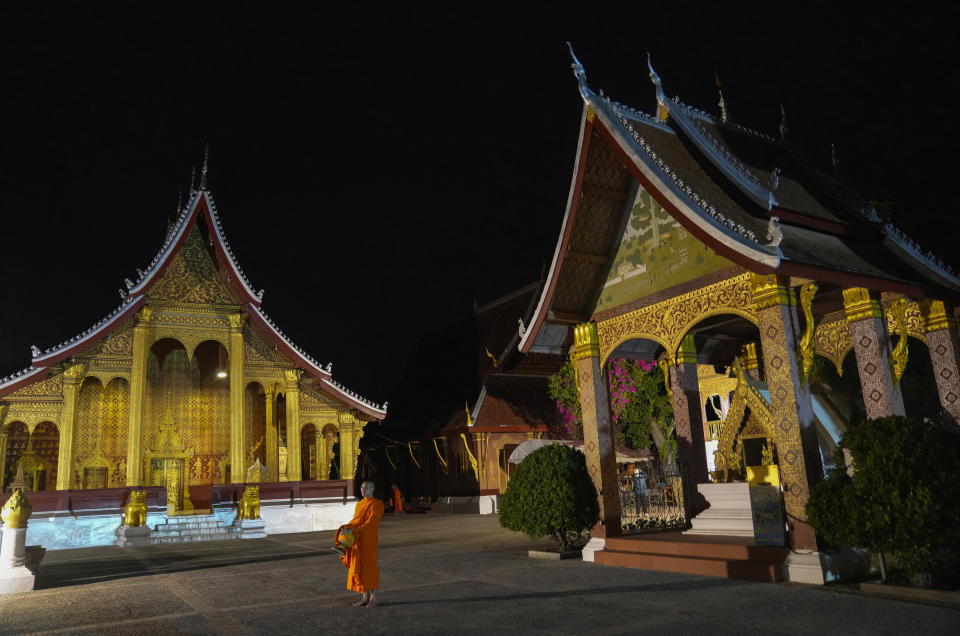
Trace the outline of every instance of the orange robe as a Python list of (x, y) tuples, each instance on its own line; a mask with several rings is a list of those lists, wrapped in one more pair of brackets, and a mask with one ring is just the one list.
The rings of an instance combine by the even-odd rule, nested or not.
[(381, 501), (375, 498), (364, 498), (356, 504), (354, 519), (344, 525), (344, 529), (351, 529), (355, 538), (355, 542), (341, 559), (348, 569), (347, 590), (363, 593), (379, 588), (379, 570), (377, 564), (378, 542), (378, 525), (385, 509)]
[(393, 488), (393, 506), (394, 510), (403, 510), (403, 497), (401, 491), (397, 488)]

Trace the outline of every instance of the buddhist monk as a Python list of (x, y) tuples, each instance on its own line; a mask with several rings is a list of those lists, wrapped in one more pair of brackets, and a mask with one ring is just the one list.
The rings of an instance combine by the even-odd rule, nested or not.
[(379, 572), (377, 563), (378, 545), (378, 526), (384, 511), (383, 503), (374, 497), (374, 482), (364, 481), (361, 486), (362, 499), (357, 503), (353, 519), (339, 528), (338, 535), (347, 531), (352, 532), (355, 539), (352, 545), (346, 549), (341, 559), (348, 570), (347, 590), (363, 593), (361, 598), (353, 607), (376, 607), (376, 592), (379, 586)]
[(403, 511), (403, 497), (402, 493), (397, 484), (392, 484), (393, 494), (393, 512), (394, 516), (399, 516)]

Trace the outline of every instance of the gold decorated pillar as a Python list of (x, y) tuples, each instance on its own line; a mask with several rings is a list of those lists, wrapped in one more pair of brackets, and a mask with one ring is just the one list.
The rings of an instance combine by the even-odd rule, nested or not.
[(742, 359), (742, 366), (745, 372), (755, 381), (760, 381), (760, 366), (757, 352), (756, 343), (750, 342), (743, 346), (741, 357)]
[(265, 391), (265, 409), (266, 431), (265, 447), (266, 463), (266, 467), (271, 480), (275, 481), (279, 481), (278, 460), (278, 435), (277, 424), (275, 416), (275, 396), (272, 384)]
[(588, 471), (599, 494), (600, 512), (600, 522), (591, 532), (596, 537), (611, 537), (620, 535), (620, 516), (614, 435), (609, 410), (609, 401), (606, 382), (602, 374), (599, 356), (599, 341), (596, 323), (582, 323), (574, 326), (574, 344), (570, 356), (576, 373), (582, 413), (584, 437), (584, 450)]
[[(844, 308), (849, 326), (859, 374), (866, 414), (870, 419), (894, 415), (905, 415), (902, 393), (892, 374), (890, 361), (891, 345), (883, 309), (878, 301), (871, 298), (868, 290), (864, 288), (848, 288), (843, 291)], [(901, 337), (906, 338), (905, 330)]]
[(70, 489), (73, 470), (73, 440), (76, 417), (76, 407), (80, 388), (86, 372), (86, 364), (73, 364), (66, 368), (63, 375), (63, 403), (60, 420), (58, 459), (58, 468), (56, 484), (56, 490), (65, 490)]
[(240, 483), (244, 481), (247, 469), (246, 462), (246, 438), (244, 410), (245, 406), (244, 383), (244, 348), (242, 328), (243, 322), (242, 314), (237, 313), (229, 315), (230, 327), (229, 373), (230, 413), (230, 448), (231, 482)]
[(355, 475), (357, 467), (357, 460), (360, 451), (359, 447), (360, 441), (364, 433), (363, 422), (351, 417), (350, 422), (341, 422), (340, 427), (340, 439), (339, 443), (340, 457), (340, 479), (355, 479)]
[(142, 418), (146, 378), (149, 326), (152, 310), (145, 306), (139, 312), (133, 334), (133, 345), (132, 364), (130, 374), (130, 394), (127, 451), (127, 486), (143, 486), (142, 437)]
[(776, 275), (754, 275), (752, 279), (753, 301), (760, 333), (764, 373), (768, 386), (772, 416), (775, 429), (784, 502), (791, 529), (790, 534), (791, 546), (795, 549), (817, 549), (814, 530), (806, 521), (806, 507), (811, 485), (822, 477), (822, 467), (809, 388), (801, 380), (797, 357), (799, 322), (796, 310), (796, 298), (792, 290), (781, 285)]
[(299, 405), (299, 383), (302, 373), (300, 369), (284, 370), (286, 385), (285, 400), (287, 449), (286, 476), (289, 481), (301, 481), (301, 451)]
[(1, 416), (0, 418), (0, 492), (3, 492), (6, 485), (4, 482), (6, 471), (6, 458), (8, 439), (8, 435), (3, 427), (3, 421)]
[(960, 360), (958, 360), (958, 350), (960, 346), (958, 339), (957, 323), (942, 301), (929, 301), (924, 303), (925, 327), (928, 347), (941, 405), (953, 418), (955, 423), (960, 424)]
[(678, 459), (689, 467), (691, 476), (696, 484), (708, 482), (704, 430), (697, 367), (697, 356), (692, 333), (683, 338), (676, 355), (675, 363), (670, 370), (671, 396), (674, 412), (675, 432), (678, 445)]

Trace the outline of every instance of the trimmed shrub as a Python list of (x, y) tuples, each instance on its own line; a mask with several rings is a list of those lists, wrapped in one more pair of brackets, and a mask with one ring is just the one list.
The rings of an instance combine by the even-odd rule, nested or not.
[(584, 454), (564, 444), (551, 444), (535, 450), (518, 465), (500, 502), (499, 522), (502, 527), (526, 534), (531, 540), (547, 536), (555, 540), (561, 551), (566, 551), (583, 532), (590, 529), (600, 518), (597, 491), (587, 471)]
[(840, 465), (830, 476), (813, 487), (807, 507), (809, 521), (827, 542), (840, 546), (864, 548), (873, 552), (892, 554), (912, 577), (928, 572), (939, 575), (948, 574), (960, 555), (960, 458), (960, 435), (941, 424), (904, 417), (888, 417), (858, 422), (847, 430), (839, 446), (850, 451), (855, 469), (852, 478), (847, 475), (845, 466)]

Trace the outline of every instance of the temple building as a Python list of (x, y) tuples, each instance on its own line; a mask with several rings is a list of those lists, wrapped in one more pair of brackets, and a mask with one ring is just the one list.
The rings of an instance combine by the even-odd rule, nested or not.
[(332, 379), (332, 364), (322, 365), (287, 337), (262, 308), (263, 290), (256, 291), (233, 256), (207, 185), (205, 165), (199, 185), (168, 229), (160, 251), (134, 279), (126, 279), (120, 306), (94, 325), (59, 345), (43, 350), (33, 346), (30, 367), (0, 380), (0, 476), (5, 493), (14, 481), (35, 497), (51, 490), (64, 495), (52, 507), (66, 508), (67, 497), (81, 497), (81, 491), (125, 492), (132, 487), (164, 488), (170, 514), (216, 508), (218, 487), (251, 481), (267, 483), (322, 481), (337, 476), (350, 494), (365, 423), (385, 418), (387, 408), (363, 398)]
[[(649, 66), (657, 107), (652, 115), (622, 104), (589, 88), (584, 68), (575, 57), (573, 66), (584, 106), (569, 197), (553, 259), (531, 316), (519, 327), (518, 352), (570, 356), (578, 372), (588, 467), (601, 495), (601, 517), (584, 557), (603, 563), (625, 563), (613, 445), (604, 363), (616, 357), (658, 362), (667, 367), (680, 459), (689, 469), (693, 515), (706, 506), (695, 487), (709, 499), (711, 480), (741, 464), (759, 465), (763, 453), (777, 470), (788, 532), (785, 570), (792, 581), (822, 582), (829, 574), (829, 555), (821, 552), (804, 510), (812, 484), (821, 479), (847, 423), (859, 412), (871, 417), (907, 413), (914, 397), (901, 388), (911, 377), (927, 378), (935, 409), (946, 417), (960, 422), (960, 376), (956, 314), (960, 279), (950, 267), (915, 243), (881, 215), (836, 174), (815, 169), (798, 152), (783, 120), (778, 135), (771, 136), (734, 123), (723, 100), (719, 118), (666, 96), (660, 76)], [(851, 409), (823, 379), (825, 374), (853, 383), (858, 405)], [(632, 554), (633, 564), (644, 567), (644, 554)]]

